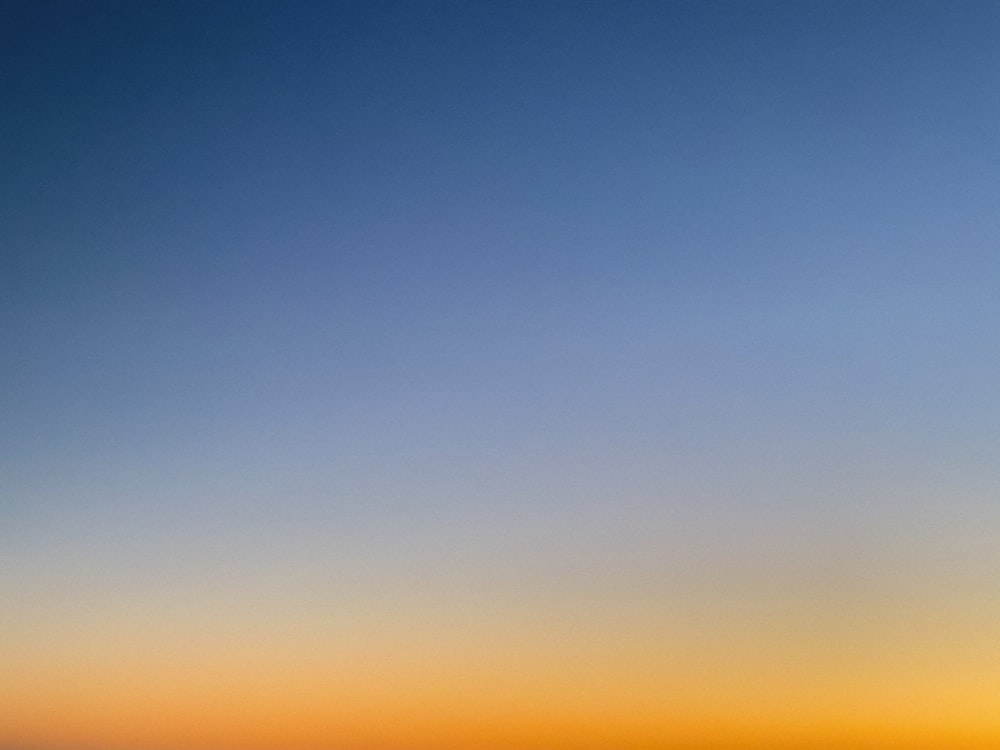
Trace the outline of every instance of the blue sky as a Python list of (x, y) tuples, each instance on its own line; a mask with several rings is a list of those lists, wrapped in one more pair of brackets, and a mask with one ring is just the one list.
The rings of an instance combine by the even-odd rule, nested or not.
[[(136, 587), (164, 603), (193, 586), (231, 585), (266, 598), (298, 574), (306, 591), (335, 566), (385, 582), (375, 570), (408, 568), (433, 591), (450, 591), (459, 573), (503, 589), (498, 578), (558, 589), (567, 569), (640, 587), (650, 580), (683, 579), (726, 593), (748, 565), (758, 579), (815, 568), (831, 612), (856, 582), (858, 559), (887, 592), (944, 567), (948, 586), (984, 586), (998, 572), (983, 550), (995, 531), (1000, 364), (996, 195), (1000, 194), (1000, 10), (992, 3), (298, 3), (8, 4), (0, 18), (0, 413), (0, 590), (62, 601), (71, 590), (99, 589), (108, 614)], [(42, 622), (44, 607), (28, 596), (19, 621)]]

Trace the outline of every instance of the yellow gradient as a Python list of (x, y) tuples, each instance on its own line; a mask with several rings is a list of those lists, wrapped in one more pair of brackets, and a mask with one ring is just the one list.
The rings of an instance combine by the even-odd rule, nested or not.
[(79, 612), (73, 627), (19, 631), (0, 648), (0, 744), (84, 748), (206, 748), (260, 750), (331, 748), (555, 749), (628, 748), (987, 748), (1000, 741), (1000, 660), (990, 608), (970, 616), (932, 610), (894, 621), (895, 632), (871, 625), (865, 630), (850, 612), (840, 624), (794, 619), (791, 613), (733, 596), (701, 603), (686, 600), (683, 617), (636, 603), (610, 613), (607, 602), (546, 604), (539, 600), (502, 618), (490, 609), (463, 617), (457, 604), (438, 612), (414, 610), (392, 621), (386, 609), (339, 619), (329, 611), (243, 624), (222, 617), (169, 616), (85, 622)]

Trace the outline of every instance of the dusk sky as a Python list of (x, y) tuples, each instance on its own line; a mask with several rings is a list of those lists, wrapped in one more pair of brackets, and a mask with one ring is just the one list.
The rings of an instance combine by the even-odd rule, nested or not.
[(55, 2), (34, 0), (0, 4), (0, 749), (29, 750), (910, 750), (1000, 747), (1000, 2)]

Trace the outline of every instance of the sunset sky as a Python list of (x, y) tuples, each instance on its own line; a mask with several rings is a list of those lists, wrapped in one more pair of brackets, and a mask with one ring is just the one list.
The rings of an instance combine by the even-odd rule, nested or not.
[(0, 750), (994, 750), (1000, 746), (1000, 3), (962, 2), (170, 2), (25, 2), (0, 4)]

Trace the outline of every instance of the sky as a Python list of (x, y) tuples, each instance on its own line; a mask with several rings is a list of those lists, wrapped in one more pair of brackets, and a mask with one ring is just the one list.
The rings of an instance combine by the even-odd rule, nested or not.
[(1000, 746), (1000, 293), (1000, 4), (973, 2), (147, 2), (41, 2), (0, 5), (0, 749), (17, 750), (920, 750)]

